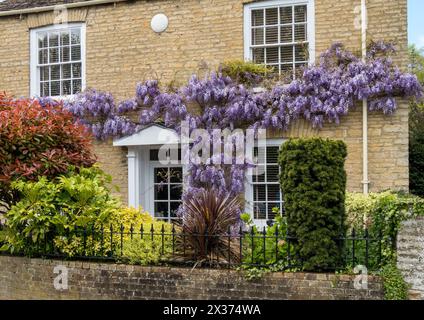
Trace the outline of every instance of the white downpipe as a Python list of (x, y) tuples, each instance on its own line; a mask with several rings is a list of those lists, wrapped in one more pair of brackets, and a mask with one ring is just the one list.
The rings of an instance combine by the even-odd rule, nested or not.
[[(362, 103), (363, 107), (362, 113), (363, 115), (363, 182), (362, 180), (363, 188), (363, 192), (366, 196), (369, 192), (369, 184), (370, 184), (368, 172), (368, 118), (367, 99), (363, 99)], [(362, 58), (364, 62), (366, 61), (367, 47), (367, 13), (366, 0), (361, 0), (361, 25), (362, 37), (361, 35), (362, 41)]]

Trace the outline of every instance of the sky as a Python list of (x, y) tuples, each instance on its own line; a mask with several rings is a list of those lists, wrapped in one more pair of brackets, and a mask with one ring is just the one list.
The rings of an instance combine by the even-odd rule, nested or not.
[(408, 0), (408, 28), (409, 44), (415, 44), (419, 48), (424, 48), (424, 0)]

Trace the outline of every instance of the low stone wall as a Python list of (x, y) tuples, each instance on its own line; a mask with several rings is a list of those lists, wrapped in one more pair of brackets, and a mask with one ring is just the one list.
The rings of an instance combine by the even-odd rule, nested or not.
[(419, 299), (424, 300), (424, 217), (403, 222), (397, 240), (398, 262), (398, 267), (401, 271), (404, 277), (405, 281), (411, 285), (410, 296), (411, 299)]
[[(382, 299), (383, 295), (380, 279), (375, 277), (368, 277), (368, 289), (354, 290), (354, 277), (343, 275), (339, 276), (326, 274), (291, 273), (273, 273), (256, 280), (247, 280), (243, 272), (223, 270), (175, 268), (165, 267), (146, 267), (99, 263), (33, 259), (18, 257), (0, 256), (0, 299), (179, 299), (318, 299)], [(67, 271), (68, 289), (64, 290), (59, 287), (67, 284), (63, 279)]]

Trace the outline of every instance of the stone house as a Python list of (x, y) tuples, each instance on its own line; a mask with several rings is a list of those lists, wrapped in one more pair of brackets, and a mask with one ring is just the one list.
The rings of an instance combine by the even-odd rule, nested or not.
[[(133, 97), (136, 82), (156, 77), (163, 83), (187, 81), (191, 74), (214, 68), (226, 60), (243, 58), (272, 65), (278, 70), (295, 70), (303, 65), (314, 62), (321, 52), (338, 40), (354, 51), (361, 49), (361, 0), (142, 0), (138, 1), (110, 0), (63, 1), (51, 0), (0, 0), (0, 89), (16, 96), (69, 96), (89, 87), (111, 92), (118, 100)], [(319, 136), (345, 140), (348, 147), (348, 158), (346, 164), (349, 191), (362, 191), (365, 183), (371, 192), (389, 189), (408, 190), (408, 104), (400, 101), (398, 112), (391, 116), (374, 113), (368, 114), (368, 177), (363, 174), (363, 115), (360, 105), (337, 125), (327, 125), (321, 130), (312, 129), (309, 124), (299, 121), (288, 132), (271, 134), (268, 139), (267, 162), (268, 181), (248, 184), (246, 192), (246, 211), (252, 213), (259, 223), (272, 217), (271, 208), (281, 205), (281, 196), (278, 186), (275, 156), (282, 141), (287, 137)], [(159, 174), (171, 170), (183, 171), (181, 167), (163, 167), (157, 161), (158, 136), (165, 132), (173, 139), (179, 139), (159, 126), (151, 126), (133, 136), (114, 141), (95, 142), (95, 149), (103, 168), (112, 175), (123, 199), (133, 206), (142, 206), (157, 217), (170, 218), (178, 204), (183, 180), (166, 181), (166, 192), (156, 190)], [(399, 51), (395, 59), (398, 65), (406, 68), (407, 50), (407, 0), (367, 0), (368, 24), (368, 39), (394, 41)], [(306, 57), (298, 48), (306, 45), (309, 53)], [(163, 32), (155, 32), (152, 28), (167, 27)]]

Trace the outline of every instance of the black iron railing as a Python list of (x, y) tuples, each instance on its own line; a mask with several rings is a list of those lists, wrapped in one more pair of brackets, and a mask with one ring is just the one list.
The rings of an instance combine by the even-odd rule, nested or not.
[[(181, 264), (209, 266), (236, 267), (244, 266), (257, 267), (268, 267), (277, 265), (280, 270), (302, 267), (302, 261), (296, 253), (298, 248), (297, 239), (286, 233), (281, 235), (277, 230), (272, 235), (264, 229), (259, 232), (256, 228), (225, 231), (217, 234), (190, 234), (182, 232), (180, 228), (174, 225), (171, 227), (163, 225), (155, 228), (154, 223), (137, 227), (112, 226), (80, 227), (70, 230), (49, 232), (43, 236), (35, 239), (30, 233), (26, 240), (26, 247), (21, 254), (37, 257), (53, 257), (65, 259), (104, 260), (149, 264)], [(342, 236), (335, 239), (339, 245), (341, 259), (339, 264), (330, 268), (335, 270), (358, 265), (364, 265), (370, 270), (378, 270), (382, 263), (382, 250), (386, 243), (380, 234), (371, 236), (367, 229), (358, 231), (354, 229), (346, 236)]]

